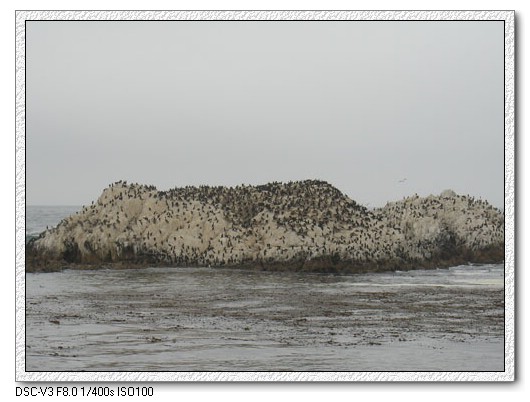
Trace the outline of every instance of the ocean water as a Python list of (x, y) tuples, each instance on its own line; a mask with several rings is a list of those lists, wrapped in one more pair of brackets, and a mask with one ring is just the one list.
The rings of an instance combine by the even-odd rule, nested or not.
[(25, 222), (26, 242), (31, 238), (36, 236), (47, 229), (47, 227), (51, 228), (57, 225), (64, 218), (73, 214), (82, 209), (82, 206), (26, 206), (26, 218)]
[[(444, 269), (355, 275), (281, 273), (205, 268), (156, 268), (121, 270), (66, 271), (54, 273), (26, 273), (26, 371), (411, 371), (504, 371), (504, 265), (461, 265)], [(77, 208), (28, 207), (26, 229), (37, 231), (55, 224)]]

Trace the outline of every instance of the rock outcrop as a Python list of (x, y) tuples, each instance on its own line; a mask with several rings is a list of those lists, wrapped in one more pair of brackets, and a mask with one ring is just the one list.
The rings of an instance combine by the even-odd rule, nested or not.
[(264, 269), (345, 272), (423, 268), (473, 262), (499, 262), (504, 260), (504, 214), (484, 201), (446, 191), (439, 195), (422, 198), (415, 196), (391, 203), (382, 208), (370, 210), (350, 199), (328, 183), (314, 180), (282, 183), (276, 182), (260, 186), (214, 187), (206, 186), (177, 188), (167, 191), (157, 191), (156, 187), (118, 182), (105, 189), (99, 199), (30, 242), (26, 245), (26, 271), (56, 270), (66, 267), (132, 267), (161, 265), (166, 266), (229, 266)]

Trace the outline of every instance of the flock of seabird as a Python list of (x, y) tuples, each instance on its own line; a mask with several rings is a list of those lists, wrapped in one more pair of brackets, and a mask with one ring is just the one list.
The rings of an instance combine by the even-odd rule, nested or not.
[(258, 186), (243, 185), (234, 187), (208, 186), (188, 186), (159, 192), (155, 187), (118, 181), (105, 189), (99, 199), (46, 232), (35, 242), (35, 246), (48, 254), (76, 262), (140, 261), (164, 263), (174, 266), (235, 266), (254, 262), (267, 263), (298, 260), (308, 260), (328, 256), (344, 261), (360, 262), (381, 261), (394, 259), (419, 260), (434, 257), (442, 244), (450, 243), (454, 246), (477, 250), (504, 242), (504, 214), (484, 201), (446, 191), (439, 196), (420, 197), (416, 195), (371, 211), (354, 201), (326, 182), (317, 179), (285, 183), (275, 182)]

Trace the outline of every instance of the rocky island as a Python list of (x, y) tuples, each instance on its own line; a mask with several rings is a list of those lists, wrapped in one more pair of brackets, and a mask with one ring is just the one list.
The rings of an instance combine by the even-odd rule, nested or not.
[(217, 187), (207, 186), (175, 188), (167, 191), (159, 191), (153, 186), (117, 182), (106, 188), (97, 200), (26, 244), (26, 272), (51, 271), (67, 268), (78, 268), (172, 266), (234, 267), (252, 269), (353, 273), (358, 272), (443, 267), (471, 262), (476, 263), (502, 262), (504, 258), (504, 213), (486, 202), (447, 190), (436, 196), (420, 197), (416, 195), (370, 210), (352, 200), (327, 182), (315, 180), (284, 183), (275, 182), (257, 186)]

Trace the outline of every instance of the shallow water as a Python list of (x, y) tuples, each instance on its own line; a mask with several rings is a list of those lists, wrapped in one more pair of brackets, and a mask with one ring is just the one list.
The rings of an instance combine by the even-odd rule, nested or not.
[(55, 273), (26, 273), (26, 371), (504, 371), (504, 265), (483, 265), (454, 267), (449, 269), (340, 276), (319, 274), (280, 273), (204, 268), (154, 268), (135, 270), (66, 271)]

